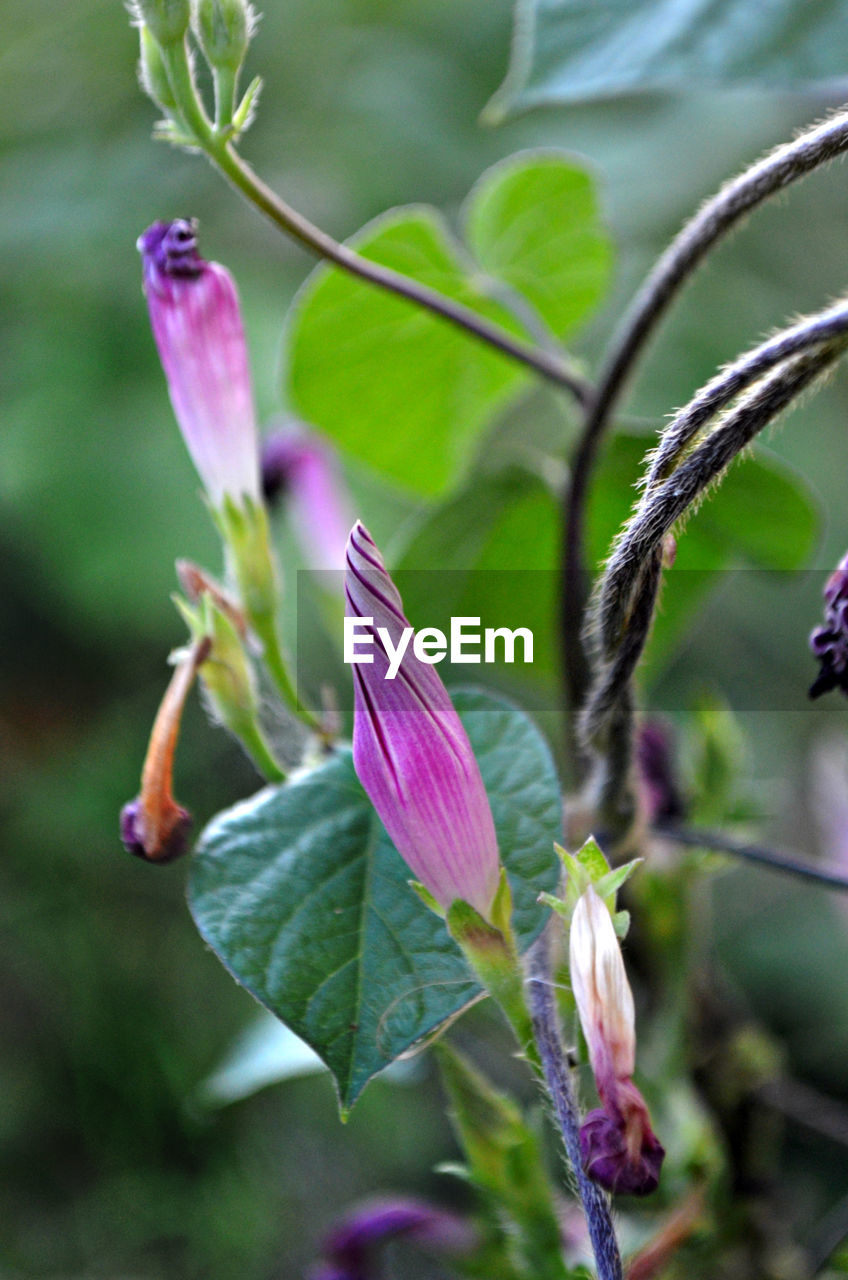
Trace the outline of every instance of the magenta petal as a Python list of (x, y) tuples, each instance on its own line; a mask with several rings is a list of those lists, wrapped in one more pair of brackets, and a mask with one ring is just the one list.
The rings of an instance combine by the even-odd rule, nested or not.
[(444, 908), (461, 898), (487, 918), (499, 883), (499, 857), (492, 815), (479, 769), (464, 729), (434, 666), (418, 661), (409, 645), (395, 680), (385, 679), (389, 663), (376, 632), (382, 626), (396, 646), (407, 623), (398, 593), (369, 534), (359, 522), (350, 534), (347, 550), (346, 607), (348, 617), (373, 618), (373, 664), (352, 664), (355, 698), (353, 749), (356, 772), (397, 848), (417, 878)]
[(248, 357), (236, 287), (225, 267), (204, 261), (197, 253), (194, 224), (183, 220), (152, 225), (137, 242), (143, 258), (144, 283), (154, 336), (165, 373), (174, 412), (192, 458), (214, 507), (220, 507), (227, 494), (238, 503), (244, 496), (260, 501), (258, 442)]

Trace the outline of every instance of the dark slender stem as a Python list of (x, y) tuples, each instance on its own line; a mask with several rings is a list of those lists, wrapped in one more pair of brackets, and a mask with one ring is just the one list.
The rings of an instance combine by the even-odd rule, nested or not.
[(230, 144), (206, 145), (207, 153), (229, 181), (273, 223), (295, 239), (306, 249), (350, 274), (407, 300), (437, 315), (465, 332), (535, 371), (538, 375), (571, 394), (581, 406), (587, 403), (591, 393), (589, 385), (563, 356), (514, 336), (501, 326), (488, 320), (470, 308), (427, 286), (390, 268), (362, 256), (348, 246), (338, 242), (287, 204), (258, 177)]
[(582, 647), (581, 634), (588, 591), (584, 568), (584, 525), (588, 487), (601, 440), (616, 403), (647, 340), (673, 298), (713, 246), (747, 214), (764, 200), (848, 149), (848, 111), (842, 111), (793, 140), (781, 146), (720, 189), (683, 228), (651, 272), (621, 322), (600, 375), (573, 461), (570, 482), (564, 501), (562, 614), (561, 621), (567, 690), (572, 708), (581, 707), (591, 681), (590, 667)]
[(848, 875), (836, 869), (823, 868), (790, 854), (779, 852), (763, 846), (735, 839), (723, 833), (707, 830), (694, 829), (673, 823), (661, 823), (656, 825), (655, 830), (664, 837), (682, 845), (722, 852), (771, 869), (842, 891), (848, 891)]
[(562, 1135), (567, 1155), (574, 1172), (585, 1215), (598, 1270), (598, 1280), (622, 1280), (622, 1265), (608, 1200), (601, 1188), (587, 1177), (582, 1165), (579, 1137), (579, 1114), (572, 1089), (553, 998), (546, 939), (543, 935), (530, 951), (528, 974), (529, 1004), (534, 1034), (544, 1077)]

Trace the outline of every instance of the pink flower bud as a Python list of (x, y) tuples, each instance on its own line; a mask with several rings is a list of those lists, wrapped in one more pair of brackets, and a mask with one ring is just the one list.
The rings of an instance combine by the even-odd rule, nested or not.
[(374, 638), (368, 650), (372, 663), (353, 662), (355, 705), (353, 748), (355, 768), (391, 839), (417, 878), (445, 910), (456, 900), (468, 902), (487, 919), (499, 884), (499, 859), (495, 830), (486, 791), (467, 735), (434, 666), (419, 660), (408, 642), (395, 679), (386, 680), (389, 663), (380, 630), (396, 650), (408, 625), (397, 590), (369, 533), (357, 522), (347, 543), (346, 610), (349, 617), (371, 621), (361, 623), (360, 635)]
[(143, 276), (153, 332), (163, 366), (175, 415), (190, 453), (214, 508), (220, 508), (227, 495), (239, 505), (244, 497), (260, 502), (258, 440), (247, 352), (236, 288), (230, 274), (221, 265), (204, 261), (197, 252), (196, 224), (188, 220), (153, 223), (137, 241), (143, 262)]
[(292, 525), (310, 568), (340, 571), (344, 568), (347, 539), (352, 520), (350, 505), (332, 446), (317, 434), (298, 424), (271, 432), (263, 444), (261, 458), (262, 485), (270, 505), (280, 497), (288, 509)]
[(635, 1016), (633, 999), (609, 909), (591, 885), (577, 902), (571, 924), (570, 943), (571, 982), (602, 1107), (588, 1114), (580, 1130), (581, 1153), (587, 1174), (611, 1192), (644, 1196), (656, 1188), (665, 1151), (652, 1132), (647, 1106), (631, 1078), (635, 1067)]

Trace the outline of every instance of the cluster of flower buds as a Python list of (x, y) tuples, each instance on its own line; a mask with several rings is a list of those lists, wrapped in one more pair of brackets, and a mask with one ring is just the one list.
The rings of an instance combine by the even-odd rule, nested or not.
[(809, 697), (815, 698), (837, 687), (848, 695), (848, 555), (845, 555), (829, 578), (824, 589), (825, 611), (825, 623), (814, 630), (810, 637), (810, 648), (820, 664), (820, 672), (810, 688)]
[(570, 937), (570, 967), (572, 987), (602, 1106), (588, 1114), (580, 1129), (581, 1154), (587, 1174), (612, 1193), (647, 1195), (656, 1188), (665, 1152), (652, 1130), (646, 1102), (631, 1079), (635, 1068), (635, 1022), (634, 1005), (610, 911), (591, 885), (579, 898), (572, 919)]
[(444, 685), (432, 664), (421, 661), (408, 644), (395, 679), (385, 679), (389, 664), (387, 645), (396, 651), (409, 625), (397, 590), (368, 531), (358, 522), (350, 534), (347, 550), (345, 589), (347, 615), (361, 620), (364, 632), (374, 634), (373, 661), (353, 663), (355, 703), (353, 753), (356, 772), (396, 847), (429, 894), (446, 911), (455, 900), (468, 903), (488, 921), (500, 881), (498, 845), (488, 798), (471, 745)]
[(370, 1264), (370, 1256), (376, 1247), (393, 1239), (404, 1238), (426, 1249), (456, 1257), (471, 1252), (477, 1239), (474, 1230), (468, 1222), (457, 1215), (414, 1198), (394, 1197), (366, 1202), (351, 1212), (336, 1225), (323, 1242), (322, 1251), (326, 1261), (313, 1270), (309, 1280), (367, 1280), (375, 1273)]
[[(232, 139), (249, 127), (260, 85), (256, 80), (238, 104), (238, 83), (247, 51), (256, 27), (256, 15), (248, 0), (130, 0), (130, 10), (140, 35), (139, 79), (145, 92), (166, 115), (158, 130), (168, 140), (185, 145), (208, 146), (222, 138)], [(189, 30), (211, 71), (215, 96), (215, 123), (208, 119), (194, 79), (193, 55), (188, 46)]]

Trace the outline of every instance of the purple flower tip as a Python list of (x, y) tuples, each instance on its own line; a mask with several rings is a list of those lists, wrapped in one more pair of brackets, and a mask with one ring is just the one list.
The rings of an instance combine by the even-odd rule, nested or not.
[(258, 444), (247, 350), (235, 283), (226, 268), (201, 258), (197, 249), (197, 224), (192, 220), (153, 223), (136, 241), (142, 256), (144, 285), (153, 333), (165, 373), (174, 412), (194, 462), (214, 507), (219, 508), (227, 495), (239, 504), (245, 498), (259, 502)]
[(137, 240), (137, 246), (142, 256), (146, 282), (157, 286), (161, 277), (196, 277), (201, 273), (205, 264), (197, 252), (197, 219), (177, 219), (171, 222), (158, 221), (151, 225)]
[(810, 637), (810, 649), (820, 664), (820, 672), (808, 691), (811, 699), (837, 688), (848, 696), (848, 555), (845, 555), (829, 578), (824, 590), (825, 610), (825, 623), (814, 630)]
[(615, 1107), (597, 1109), (589, 1113), (579, 1130), (582, 1162), (587, 1175), (611, 1193), (644, 1196), (653, 1192), (658, 1186), (665, 1150), (652, 1131), (644, 1102), (635, 1087), (628, 1082), (632, 1096), (625, 1104), (626, 1110)]
[(145, 823), (140, 796), (122, 807), (120, 818), (120, 838), (128, 852), (148, 862), (167, 863), (176, 859), (187, 851), (193, 820), (188, 811), (182, 807), (175, 805), (168, 822), (162, 825), (162, 829), (151, 837), (147, 829), (149, 825)]

